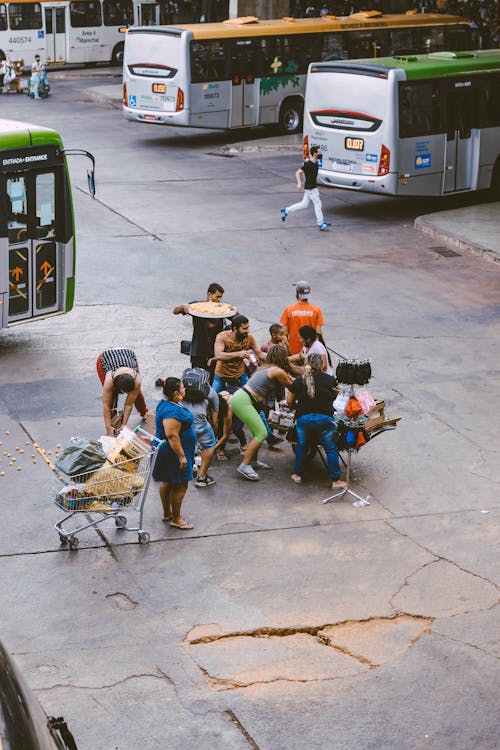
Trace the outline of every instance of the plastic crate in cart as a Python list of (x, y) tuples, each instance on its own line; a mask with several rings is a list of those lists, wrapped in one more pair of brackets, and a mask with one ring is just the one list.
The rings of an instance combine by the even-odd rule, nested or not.
[[(57, 506), (68, 514), (55, 525), (62, 543), (68, 543), (71, 548), (76, 548), (78, 544), (77, 532), (99, 525), (108, 517), (113, 516), (117, 528), (137, 532), (140, 543), (147, 543), (151, 537), (142, 527), (143, 509), (157, 453), (162, 441), (140, 429), (140, 433), (134, 436), (133, 444), (127, 444), (128, 452), (133, 458), (118, 459), (123, 457), (122, 453), (113, 462), (107, 461), (98, 469), (69, 477), (58, 485), (54, 499)], [(85, 514), (85, 522), (68, 530), (62, 526), (79, 514)], [(139, 513), (139, 525), (129, 527), (126, 512), (135, 511)]]

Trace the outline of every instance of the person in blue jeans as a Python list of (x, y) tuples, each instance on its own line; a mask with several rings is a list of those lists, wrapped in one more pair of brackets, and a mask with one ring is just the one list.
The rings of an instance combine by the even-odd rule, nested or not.
[(290, 408), (296, 407), (296, 427), (298, 440), (296, 448), (294, 472), (291, 476), (292, 481), (298, 484), (303, 483), (303, 474), (308, 444), (321, 444), (325, 451), (327, 459), (328, 475), (332, 481), (331, 489), (340, 489), (346, 487), (346, 482), (340, 479), (341, 471), (339, 461), (339, 455), (333, 437), (335, 430), (333, 403), (336, 393), (337, 382), (335, 378), (322, 371), (322, 358), (320, 354), (312, 354), (308, 356), (304, 374), (294, 380), (290, 386), (287, 398), (287, 403)]

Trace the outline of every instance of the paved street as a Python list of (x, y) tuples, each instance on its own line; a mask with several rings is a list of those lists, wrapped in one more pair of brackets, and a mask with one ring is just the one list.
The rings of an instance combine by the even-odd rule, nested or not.
[[(443, 242), (414, 229), (415, 217), (447, 209), (455, 211), (458, 233), (462, 207), (474, 209), (479, 197), (399, 200), (323, 189), (323, 205), (333, 230), (318, 233), (311, 208), (280, 221), (279, 208), (295, 200), (294, 175), (302, 149), (247, 151), (222, 147), (276, 134), (272, 131), (217, 132), (159, 128), (124, 121), (118, 108), (94, 101), (85, 91), (96, 83), (79, 75), (54, 81), (54, 96), (40, 103), (18, 96), (1, 97), (1, 116), (57, 127), (67, 148), (85, 148), (96, 155), (96, 200), (87, 195), (85, 159), (70, 161), (78, 235), (76, 306), (71, 314), (0, 331), (0, 494), (4, 515), (0, 530), (0, 639), (13, 655), (48, 714), (65, 715), (81, 750), (185, 749), (199, 746), (209, 750), (492, 750), (500, 745), (498, 713), (500, 456), (499, 395), (500, 265), (463, 247), (442, 255)], [(271, 466), (258, 483), (245, 482), (236, 472), (238, 457), (214, 467), (215, 487), (188, 490), (183, 511), (196, 528), (188, 533), (162, 525), (157, 487), (152, 484), (146, 505), (145, 527), (152, 535), (148, 546), (110, 523), (82, 532), (78, 551), (61, 547), (53, 525), (62, 515), (52, 501), (55, 477), (33, 448), (34, 442), (52, 454), (74, 434), (96, 439), (102, 432), (101, 393), (94, 359), (104, 347), (126, 345), (138, 352), (148, 406), (158, 401), (157, 376), (178, 375), (189, 361), (179, 353), (179, 341), (190, 337), (190, 321), (170, 314), (174, 305), (201, 297), (212, 280), (224, 284), (226, 299), (248, 316), (259, 344), (267, 340), (267, 328), (294, 299), (293, 281), (304, 278), (311, 283), (311, 301), (324, 309), (326, 343), (343, 356), (370, 357), (374, 374), (369, 391), (385, 400), (387, 417), (402, 417), (397, 429), (375, 438), (353, 458), (356, 491), (371, 498), (369, 506), (357, 508), (347, 498), (323, 506), (319, 501), (329, 494), (327, 478), (320, 463), (302, 487), (291, 483), (292, 449), (260, 453)], [(18, 457), (14, 469), (4, 451)]]

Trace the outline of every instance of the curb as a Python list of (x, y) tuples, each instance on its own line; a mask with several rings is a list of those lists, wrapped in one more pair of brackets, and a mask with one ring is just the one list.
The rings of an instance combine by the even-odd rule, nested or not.
[(414, 222), (414, 228), (425, 234), (435, 238), (447, 245), (453, 248), (468, 251), (481, 256), (493, 263), (500, 264), (500, 254), (490, 248), (465, 240), (452, 232), (436, 229), (432, 224), (424, 215), (416, 218)]
[(229, 146), (225, 146), (221, 147), (221, 152), (231, 154), (249, 152), (247, 153), (256, 152), (288, 151), (289, 152), (302, 151), (302, 144), (262, 144), (260, 145), (253, 142), (246, 144), (233, 144)]
[(101, 103), (110, 104), (117, 106), (121, 106), (122, 102), (121, 96), (114, 97), (104, 93), (100, 93), (99, 88), (90, 88), (82, 90), (82, 94), (92, 99), (97, 102)]

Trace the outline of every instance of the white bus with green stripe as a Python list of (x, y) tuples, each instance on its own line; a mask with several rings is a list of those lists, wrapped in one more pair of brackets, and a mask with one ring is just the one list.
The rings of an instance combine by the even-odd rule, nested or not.
[(309, 68), (306, 89), (304, 124), (304, 151), (318, 144), (324, 154), (317, 181), (322, 185), (391, 195), (426, 196), (490, 189), (500, 196), (500, 50), (483, 50), (474, 52), (441, 52), (366, 60), (313, 63)]

